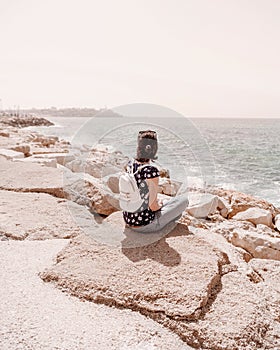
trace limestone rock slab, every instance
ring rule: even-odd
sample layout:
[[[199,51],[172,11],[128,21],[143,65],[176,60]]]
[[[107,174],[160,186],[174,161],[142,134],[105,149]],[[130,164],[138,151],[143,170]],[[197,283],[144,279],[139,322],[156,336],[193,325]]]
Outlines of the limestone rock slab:
[[[147,246],[131,248],[114,247],[98,243],[89,235],[82,235],[75,238],[70,243],[57,257],[57,264],[41,273],[43,280],[53,282],[64,289],[81,298],[105,304],[128,308],[139,311],[152,317],[157,317],[158,314],[164,315],[174,320],[179,319],[191,320],[196,318],[200,315],[201,309],[208,301],[212,289],[220,278],[220,266],[225,263],[223,255],[202,239],[189,234],[187,228],[182,232],[176,228],[168,236]]]
[[[253,207],[255,208],[248,208],[247,210],[239,212],[231,218],[237,220],[246,220],[251,222],[255,225],[261,224],[266,225],[269,227],[272,227],[272,215],[270,211],[268,210],[257,207]]]
[[[6,158],[7,159],[14,160],[12,159],[24,158],[24,154],[21,152],[16,151],[8,149],[0,149],[0,155]]]
[[[11,191],[0,190],[0,228],[1,234],[9,238],[19,240],[27,239],[30,240],[42,240],[54,238],[67,238],[74,237],[88,229],[96,225],[93,215],[85,208],[65,199],[56,198],[50,195],[43,193],[23,193]],[[75,220],[75,216],[71,215],[74,211],[79,220]]]

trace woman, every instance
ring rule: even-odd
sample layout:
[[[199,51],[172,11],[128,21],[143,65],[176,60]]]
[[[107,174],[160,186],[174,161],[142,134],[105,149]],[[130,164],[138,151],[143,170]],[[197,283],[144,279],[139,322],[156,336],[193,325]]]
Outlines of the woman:
[[[138,186],[143,203],[137,212],[133,213],[123,211],[123,217],[127,226],[128,227],[136,231],[145,232],[155,232],[162,229],[171,222],[177,220],[188,205],[189,201],[186,195],[182,195],[174,197],[163,203],[157,199],[159,179],[160,174],[157,168],[149,163],[157,158],[156,154],[158,149],[157,136],[156,131],[146,130],[139,132],[138,137],[137,155],[134,161],[129,161],[127,167],[133,167],[134,174]],[[141,165],[141,169],[137,170]]]

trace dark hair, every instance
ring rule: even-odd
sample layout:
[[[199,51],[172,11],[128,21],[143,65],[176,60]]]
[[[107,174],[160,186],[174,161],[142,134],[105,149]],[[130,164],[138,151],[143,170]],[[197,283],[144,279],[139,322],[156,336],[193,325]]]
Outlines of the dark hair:
[[[157,158],[156,154],[158,149],[157,136],[156,132],[151,130],[147,130],[143,131],[139,131],[138,138],[138,142],[136,160],[143,163],[149,161],[150,159],[153,160],[157,159]]]

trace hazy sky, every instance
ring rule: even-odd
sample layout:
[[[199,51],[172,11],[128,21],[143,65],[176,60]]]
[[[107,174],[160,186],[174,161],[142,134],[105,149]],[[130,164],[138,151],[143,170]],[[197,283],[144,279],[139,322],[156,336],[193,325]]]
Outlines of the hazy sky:
[[[187,115],[280,117],[280,0],[274,0],[81,0],[0,0],[0,97],[4,108],[17,106],[21,108],[58,106],[97,107],[110,107],[137,102],[153,103],[163,105]]]

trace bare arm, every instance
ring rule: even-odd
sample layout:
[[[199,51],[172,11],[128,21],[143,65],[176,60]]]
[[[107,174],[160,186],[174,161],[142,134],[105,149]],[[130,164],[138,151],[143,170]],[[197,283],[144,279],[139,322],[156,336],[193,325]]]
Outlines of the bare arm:
[[[153,211],[155,211],[161,208],[161,204],[158,202],[157,195],[158,191],[159,177],[154,177],[156,178],[146,179],[146,180],[149,190],[149,208]]]

